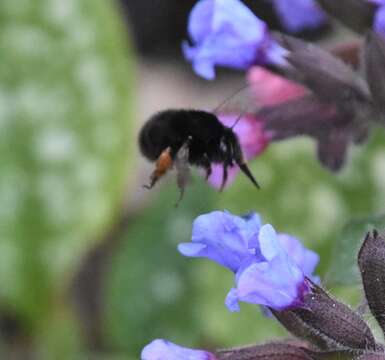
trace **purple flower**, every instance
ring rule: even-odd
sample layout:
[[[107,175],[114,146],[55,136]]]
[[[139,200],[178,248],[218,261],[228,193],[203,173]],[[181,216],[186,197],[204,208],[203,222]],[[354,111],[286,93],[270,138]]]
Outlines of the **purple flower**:
[[[302,31],[306,29],[314,29],[319,27],[326,23],[327,19],[326,15],[319,6],[316,1],[312,0],[273,0],[273,6],[280,19],[283,26],[287,31],[294,33]]]
[[[380,34],[385,35],[385,0],[368,0],[369,3],[372,3],[378,6],[375,13],[373,21],[373,30]]]
[[[317,254],[303,247],[301,243],[295,238],[285,234],[277,234],[271,225],[261,225],[260,217],[256,214],[252,213],[245,217],[238,217],[227,212],[215,211],[198,217],[193,224],[192,239],[191,243],[180,244],[178,248],[182,255],[196,257],[206,257],[229,269],[235,273],[235,279],[236,287],[229,292],[225,303],[231,311],[239,310],[238,300],[267,306],[279,310],[301,306],[304,296],[309,290],[305,277],[311,277],[319,259]]]
[[[284,55],[286,51],[270,38],[266,24],[255,16],[240,0],[200,0],[191,11],[188,26],[188,30],[194,46],[190,46],[186,41],[181,45],[186,59],[192,62],[194,70],[197,74],[207,79],[215,78],[214,66],[218,65],[240,69],[246,69],[255,63],[278,62],[285,62]]]
[[[381,6],[381,5],[385,5],[385,0],[366,0],[370,3],[371,3]]]
[[[318,277],[314,276],[313,273],[319,261],[319,255],[313,251],[310,250],[304,247],[300,241],[294,237],[287,234],[280,233],[278,235],[278,239],[281,245],[288,255],[297,265],[301,269],[305,276],[311,278],[314,282],[318,283],[319,281]]]
[[[250,248],[249,245],[253,238],[257,236],[261,225],[260,216],[254,213],[244,217],[234,216],[228,212],[215,211],[213,212],[200,216],[193,222],[192,237],[192,243],[183,243],[178,246],[178,249],[183,255],[193,257],[206,257],[229,269],[235,273],[244,261],[256,254],[255,249]]]
[[[373,28],[375,31],[383,35],[385,35],[385,5],[381,5],[377,10],[374,17]]]
[[[261,227],[258,238],[260,251],[264,259],[262,261],[254,260],[239,269],[235,277],[236,287],[231,289],[226,299],[226,304],[230,311],[239,311],[238,301],[242,301],[255,304],[265,305],[279,311],[302,306],[303,305],[304,295],[310,291],[303,271],[289,255],[281,244],[275,231],[271,225],[268,224]]]
[[[143,348],[141,355],[141,360],[216,360],[216,357],[211,353],[206,351],[200,350],[191,349],[182,347],[166,340],[160,339],[156,339],[149,344]]]

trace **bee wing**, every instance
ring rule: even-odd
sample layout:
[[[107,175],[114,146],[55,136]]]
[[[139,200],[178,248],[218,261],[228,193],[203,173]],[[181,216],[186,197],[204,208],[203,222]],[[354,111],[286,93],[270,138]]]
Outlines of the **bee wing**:
[[[219,104],[213,111],[217,116],[221,114],[236,114],[253,113],[259,110],[261,106],[259,102],[255,97],[253,93],[253,89],[251,83],[245,83],[244,85],[232,93]]]
[[[222,114],[257,114],[263,107],[268,107],[288,101],[300,97],[308,91],[301,85],[285,78],[262,67],[254,66],[248,72],[247,79],[247,83],[241,88],[223,101],[214,111],[217,115]]]

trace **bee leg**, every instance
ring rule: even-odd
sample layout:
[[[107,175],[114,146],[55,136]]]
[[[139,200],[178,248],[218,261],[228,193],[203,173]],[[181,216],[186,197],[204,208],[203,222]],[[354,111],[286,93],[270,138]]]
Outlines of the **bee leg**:
[[[206,176],[205,177],[206,181],[208,180],[212,173],[212,170],[211,165],[209,165],[205,168],[206,172]]]
[[[203,168],[204,168],[206,172],[206,176],[205,177],[206,181],[208,180],[212,172],[211,163],[206,153],[203,157]]]
[[[182,199],[184,195],[185,187],[190,181],[191,176],[189,162],[189,147],[191,139],[190,139],[183,144],[183,145],[178,151],[176,155],[175,162],[175,166],[177,174],[177,184],[180,191],[180,195],[178,200],[175,206],[177,207]]]
[[[148,185],[142,185],[147,189],[151,189],[156,183],[168,170],[172,168],[173,164],[173,161],[171,155],[171,151],[170,147],[168,147],[161,153],[156,162],[155,169],[151,175],[150,180],[150,184]]]
[[[220,192],[222,192],[227,181],[228,175],[228,164],[226,161],[223,165],[223,174],[222,181],[220,189]]]

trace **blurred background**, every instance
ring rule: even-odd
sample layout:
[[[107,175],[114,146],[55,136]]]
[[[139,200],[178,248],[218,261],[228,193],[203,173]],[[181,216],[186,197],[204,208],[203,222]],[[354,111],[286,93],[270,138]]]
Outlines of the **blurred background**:
[[[186,346],[208,348],[236,346],[286,335],[273,319],[264,318],[257,307],[243,304],[241,313],[230,314],[224,306],[225,295],[232,285],[230,273],[204,260],[183,258],[176,250],[177,243],[190,240],[192,220],[200,214],[217,209],[226,209],[239,214],[255,210],[278,230],[297,236],[322,255],[319,271],[328,288],[355,304],[361,299],[351,275],[355,273],[355,253],[364,230],[374,224],[383,225],[385,158],[383,132],[378,132],[367,145],[350,150],[348,163],[337,176],[322,168],[316,159],[314,144],[308,139],[297,139],[275,144],[250,165],[262,185],[263,191],[256,191],[242,175],[223,193],[216,192],[196,173],[179,208],[173,207],[179,195],[173,173],[150,192],[142,188],[153,168],[138,152],[136,136],[141,124],[155,111],[171,107],[212,109],[245,83],[243,73],[219,70],[216,81],[208,82],[197,77],[181,55],[180,44],[185,37],[188,14],[195,1],[161,0],[1,0],[0,5],[0,359],[138,359],[141,348],[155,338],[161,337]],[[326,44],[352,36],[347,30],[330,25],[316,31],[297,35]],[[246,1],[251,8],[274,29],[282,30],[268,1]],[[365,218],[367,213],[378,213],[375,217]]]

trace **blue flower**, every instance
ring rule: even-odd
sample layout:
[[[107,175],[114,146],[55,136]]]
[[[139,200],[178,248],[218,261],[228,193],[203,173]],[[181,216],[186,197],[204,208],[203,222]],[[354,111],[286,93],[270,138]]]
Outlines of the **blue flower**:
[[[192,237],[192,243],[183,243],[178,246],[178,249],[183,255],[193,257],[206,257],[229,269],[235,273],[246,259],[257,255],[255,250],[248,245],[253,242],[253,238],[257,238],[261,224],[261,220],[258,214],[252,213],[245,217],[241,217],[233,215],[228,212],[216,211],[200,216],[193,222]]]
[[[278,63],[285,63],[284,56],[286,51],[270,38],[266,24],[255,16],[240,0],[200,0],[194,7],[190,13],[188,31],[194,46],[190,46],[186,41],[181,45],[186,59],[192,62],[194,70],[197,74],[207,79],[215,78],[214,66],[218,65],[240,69],[248,69],[252,64],[269,62]]]
[[[385,35],[385,5],[381,5],[377,10],[374,17],[373,28],[375,31],[383,35]]]
[[[273,5],[276,12],[279,17],[282,24],[285,29],[290,32],[295,33],[308,29],[315,29],[325,24],[327,20],[326,15],[315,0],[273,0]]]
[[[216,360],[216,357],[211,353],[206,351],[200,350],[191,349],[182,347],[166,340],[160,339],[156,339],[149,344],[143,348],[141,355],[141,360]]]
[[[385,35],[385,0],[368,0],[368,2],[372,3],[376,5],[377,5],[376,11],[374,15],[373,24],[373,30],[378,33]]]
[[[235,277],[236,288],[231,289],[226,299],[226,304],[230,311],[239,311],[238,301],[242,301],[255,304],[264,305],[277,310],[283,310],[298,307],[303,305],[304,295],[311,290],[307,283],[304,273],[294,260],[290,257],[281,244],[275,231],[271,225],[268,224],[261,227],[259,234],[259,244],[261,253],[264,258],[263,261],[254,260],[239,269]]]
[[[310,290],[305,277],[311,277],[319,259],[317,254],[307,249],[295,238],[286,234],[277,234],[271,225],[267,224],[262,226],[260,217],[255,212],[243,217],[238,217],[227,212],[216,211],[200,216],[194,221],[192,235],[192,242],[179,245],[178,249],[184,256],[201,257],[206,257],[229,269],[235,273],[235,279],[236,287],[231,290],[226,300],[226,304],[231,311],[239,310],[238,300],[267,306],[279,310],[301,306],[304,294]]]
[[[320,259],[318,254],[304,247],[300,241],[294,237],[287,234],[279,233],[278,235],[278,239],[281,245],[286,252],[289,256],[297,265],[301,269],[305,276],[309,278],[314,282],[319,283],[319,278],[313,275],[315,269],[318,264]]]

